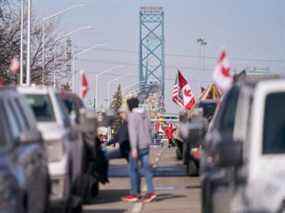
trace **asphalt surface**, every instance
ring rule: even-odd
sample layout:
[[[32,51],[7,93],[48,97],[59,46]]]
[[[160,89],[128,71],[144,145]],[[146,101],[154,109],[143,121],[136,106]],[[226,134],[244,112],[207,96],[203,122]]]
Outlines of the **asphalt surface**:
[[[129,181],[126,162],[125,160],[115,160],[111,161],[110,177],[110,184],[101,187],[100,193],[92,205],[84,206],[84,213],[123,213],[127,212],[134,213],[171,213],[175,212],[180,213],[196,213],[201,212],[200,191],[200,185],[199,178],[191,178],[186,176],[184,167],[180,162],[175,159],[175,150],[157,146],[152,148],[152,161],[155,167],[154,171],[155,175],[154,182],[158,196],[158,198],[152,203],[148,204],[144,204],[140,202],[134,203],[125,203],[121,201],[121,197],[128,194],[129,186]],[[143,183],[143,191],[146,191],[145,186]]]

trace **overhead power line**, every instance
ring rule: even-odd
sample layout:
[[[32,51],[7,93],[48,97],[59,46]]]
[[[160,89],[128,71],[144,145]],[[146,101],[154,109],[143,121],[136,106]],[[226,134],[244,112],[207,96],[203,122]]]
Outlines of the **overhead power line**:
[[[124,62],[120,61],[107,60],[93,59],[82,58],[79,60],[84,62],[91,63],[98,63],[111,65],[115,65],[117,64],[126,66],[131,67],[136,67],[139,65],[135,63]],[[188,66],[181,66],[171,65],[167,65],[164,67],[171,69],[180,69],[185,70],[187,69],[193,71],[202,71],[202,69],[200,68]],[[213,71],[213,69],[204,69],[207,71]]]
[[[235,57],[230,57],[230,60],[233,61],[242,61],[255,62],[280,63],[285,63],[285,59],[278,59],[260,58],[253,58]],[[133,50],[125,49],[106,48],[97,48],[97,49],[93,51],[111,52],[116,52],[121,53],[138,55],[138,52]],[[164,55],[171,57],[190,58],[200,59],[202,57],[200,56],[195,55],[191,55],[172,53],[167,53]],[[205,56],[206,59],[211,60],[217,60],[218,57],[216,56]]]

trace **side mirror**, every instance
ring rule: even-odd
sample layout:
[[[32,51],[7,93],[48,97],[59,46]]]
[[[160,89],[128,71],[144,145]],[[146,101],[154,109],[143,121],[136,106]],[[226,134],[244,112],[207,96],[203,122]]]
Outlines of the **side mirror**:
[[[35,131],[28,131],[21,133],[17,140],[18,144],[29,144],[38,143],[42,141],[42,137],[41,133],[37,130],[33,130]]]
[[[222,167],[237,167],[242,165],[243,161],[243,146],[242,142],[229,139],[230,140],[224,140],[218,145],[217,150],[216,162],[217,166]]]

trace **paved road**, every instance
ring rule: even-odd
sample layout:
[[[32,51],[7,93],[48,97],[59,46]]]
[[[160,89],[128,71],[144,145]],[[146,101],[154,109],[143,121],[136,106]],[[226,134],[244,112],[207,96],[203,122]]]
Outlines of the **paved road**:
[[[146,213],[171,213],[175,212],[180,213],[196,213],[201,212],[200,199],[200,187],[199,178],[192,178],[185,176],[184,169],[180,162],[176,161],[174,150],[165,149],[165,152],[160,157],[158,166],[155,170],[155,175],[154,182],[157,190],[158,196],[157,200],[150,204],[142,205],[142,203],[134,203],[136,204],[125,203],[121,201],[121,197],[128,194],[129,183],[128,182],[126,163],[124,160],[119,160],[111,161],[111,180],[110,184],[101,187],[101,192],[93,205],[85,206],[84,209],[84,213],[123,213],[128,212],[133,213],[137,213],[141,212]],[[152,148],[152,161],[155,162],[162,150],[160,147]]]

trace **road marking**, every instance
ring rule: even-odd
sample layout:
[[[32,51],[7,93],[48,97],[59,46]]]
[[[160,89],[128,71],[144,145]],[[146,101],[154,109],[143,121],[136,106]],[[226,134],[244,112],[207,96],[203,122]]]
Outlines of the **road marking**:
[[[156,186],[156,191],[174,191],[176,188],[173,186],[158,186],[157,188]]]
[[[142,202],[139,202],[135,203],[131,211],[131,213],[141,213],[143,210],[144,204]]]

